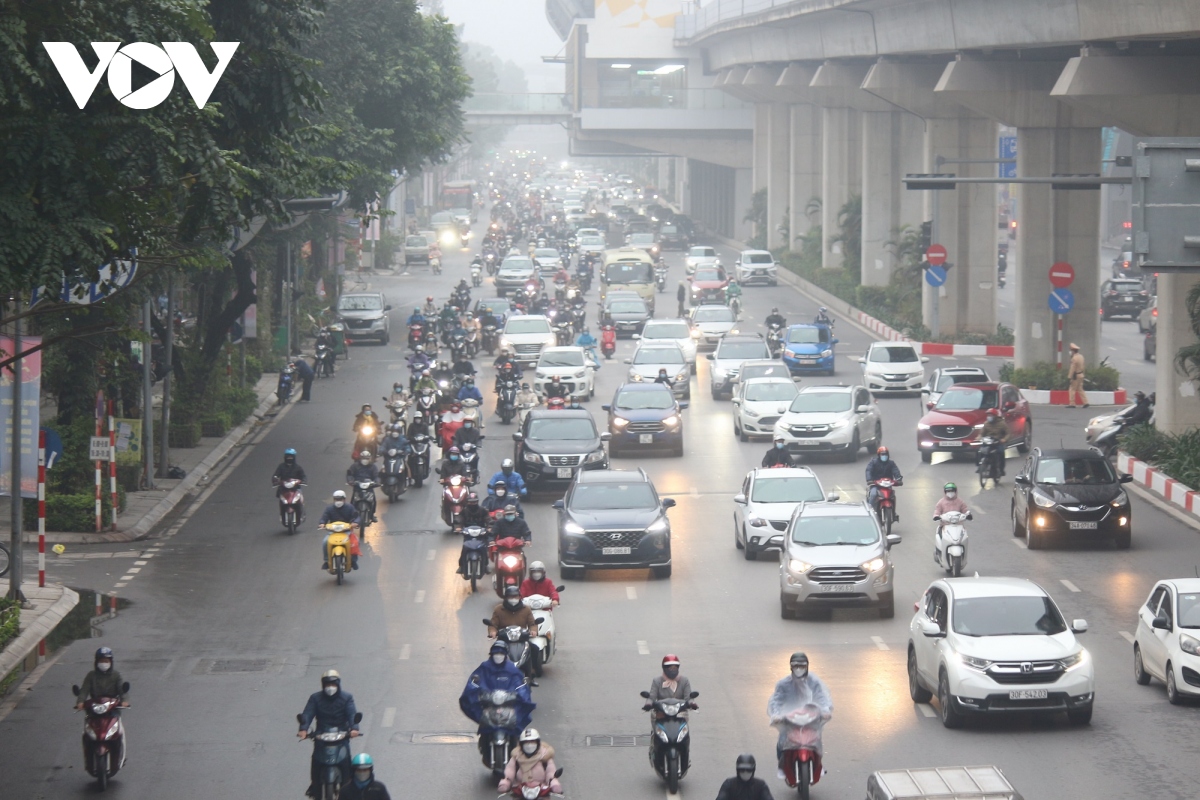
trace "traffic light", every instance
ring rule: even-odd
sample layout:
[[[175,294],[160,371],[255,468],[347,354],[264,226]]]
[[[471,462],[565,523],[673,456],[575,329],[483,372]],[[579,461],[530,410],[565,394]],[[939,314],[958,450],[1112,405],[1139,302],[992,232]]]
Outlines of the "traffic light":
[[[932,243],[932,221],[926,221],[921,223],[919,244],[922,255],[928,250]]]

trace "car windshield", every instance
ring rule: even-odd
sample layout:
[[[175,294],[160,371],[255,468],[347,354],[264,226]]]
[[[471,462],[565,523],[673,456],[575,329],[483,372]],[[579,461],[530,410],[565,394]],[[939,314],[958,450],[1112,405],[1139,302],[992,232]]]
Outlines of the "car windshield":
[[[844,412],[850,410],[852,397],[850,392],[802,392],[797,395],[789,408],[790,413],[831,413]]]
[[[619,314],[625,313],[628,314],[641,314],[648,313],[644,303],[636,301],[616,301],[611,303],[609,307],[610,313]]]
[[[531,319],[518,317],[509,320],[504,330],[505,334],[526,334],[549,333],[551,329],[549,323],[546,319]]]
[[[581,237],[579,241],[579,245],[592,246],[601,246],[605,243],[603,238],[599,236],[592,236],[590,235]]]
[[[776,401],[785,402],[793,400],[797,394],[798,390],[794,383],[788,382],[768,382],[770,383],[751,384],[746,386],[744,399],[748,402],[767,401]]]
[[[689,251],[689,256],[693,258],[713,258],[717,257],[715,249],[710,247],[692,247]]]
[[[717,282],[726,280],[719,269],[713,268],[700,268],[695,271],[693,280],[706,282],[715,281]]]
[[[1111,281],[1111,289],[1119,292],[1126,293],[1137,292],[1141,291],[1142,286],[1140,281]]]
[[[551,418],[547,417],[530,420],[529,432],[525,435],[528,440],[549,441],[561,441],[565,440],[578,441],[594,440],[598,438],[594,424],[590,417],[579,417]]]
[[[441,211],[443,212],[438,212],[432,215],[430,219],[431,224],[435,225],[448,223],[453,221],[453,214],[449,211]]]
[[[1178,611],[1177,620],[1179,627],[1193,629],[1200,628],[1200,594],[1192,593],[1180,593],[1178,599]]]
[[[807,476],[793,476],[791,477],[760,477],[754,481],[750,499],[754,503],[781,503],[820,502],[825,499],[820,485],[815,477]]]
[[[653,348],[639,348],[632,359],[635,365],[648,364],[683,364],[685,360],[681,351],[676,347],[657,347]]]
[[[555,259],[560,259],[560,254],[555,248],[536,248],[534,254],[536,258]]]
[[[744,381],[757,377],[790,377],[790,373],[787,367],[780,364],[763,364],[747,365],[743,364],[741,371],[741,380]]]
[[[1019,635],[1053,635],[1065,632],[1068,628],[1059,611],[1049,597],[1043,596],[958,598],[953,602],[952,627],[956,633],[973,637]]]
[[[788,343],[820,344],[827,343],[830,338],[828,328],[804,327],[798,328],[793,328],[788,331],[787,338]]]
[[[382,310],[383,306],[382,297],[375,295],[344,295],[339,299],[338,306],[338,311],[367,311]]]
[[[532,262],[526,258],[509,258],[502,261],[501,269],[506,270],[510,270],[527,271],[532,270]]]
[[[751,254],[744,259],[745,263],[756,264],[765,264],[769,265],[774,263],[774,259],[772,255],[768,253],[757,253],[755,254]]]
[[[709,322],[735,322],[734,317],[731,309],[723,307],[716,307],[714,308],[701,308],[696,310],[694,316],[694,321],[698,323]]]
[[[640,245],[654,244],[654,236],[650,233],[633,233],[630,237],[630,244],[635,246]]]
[[[538,367],[580,367],[584,365],[583,356],[582,351],[570,350],[558,351],[546,352],[541,355],[538,363]]]
[[[1036,469],[1036,482],[1046,484],[1087,485],[1100,485],[1114,483],[1117,479],[1112,467],[1106,459],[1097,457],[1064,458],[1044,457],[1038,461]]]
[[[994,389],[957,388],[945,392],[938,400],[936,406],[937,410],[964,411],[994,408],[998,406],[999,391]]]
[[[507,300],[499,299],[493,299],[488,301],[484,302],[479,305],[479,313],[485,313],[489,312],[494,315],[499,316],[505,314],[510,310],[510,306]]]
[[[658,409],[662,410],[673,408],[675,404],[674,395],[664,386],[661,391],[638,391],[626,390],[618,393],[615,404],[617,408],[630,410],[651,409]]]
[[[571,510],[580,511],[626,509],[651,509],[658,506],[652,489],[649,484],[643,482],[623,483],[609,483],[578,483],[572,493],[570,506]]]
[[[898,347],[878,347],[871,350],[869,360],[873,362],[890,363],[916,362],[919,360],[914,348],[910,346],[902,346]]]
[[[671,322],[669,323],[647,325],[642,334],[642,339],[668,339],[672,340],[683,339],[688,339],[690,336],[689,330],[685,322]]]
[[[715,356],[719,360],[747,360],[770,357],[763,342],[752,341],[750,342],[722,342]]]
[[[609,264],[605,270],[605,280],[611,284],[626,284],[653,283],[653,269],[651,264],[640,261],[622,261]]]
[[[974,373],[948,374],[943,374],[939,377],[934,391],[943,392],[951,386],[961,383],[984,382],[988,380],[986,374]]]
[[[867,545],[875,543],[879,540],[879,533],[871,516],[857,515],[842,516],[802,516],[797,519],[792,530],[791,541],[804,546]]]
[[[428,244],[425,238],[426,237],[414,235],[415,236],[408,236],[405,241],[405,245],[408,247],[424,247]]]

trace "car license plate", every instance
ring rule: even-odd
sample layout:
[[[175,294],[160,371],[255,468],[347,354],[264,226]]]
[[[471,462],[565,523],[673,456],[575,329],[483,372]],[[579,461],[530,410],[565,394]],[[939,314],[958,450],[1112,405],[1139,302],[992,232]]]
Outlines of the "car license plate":
[[[806,365],[813,365],[817,363],[817,359],[799,359],[799,363]]]
[[[1094,521],[1071,521],[1069,524],[1069,529],[1074,530],[1094,530],[1098,528],[1098,523]]]
[[[761,276],[765,275],[765,270],[761,269],[755,269],[753,273],[756,276]]]
[[[801,439],[796,441],[795,444],[799,446],[819,446],[821,442],[814,440]]]
[[[823,593],[831,593],[850,592],[855,588],[851,585],[839,584],[825,584],[820,586],[820,591]]]
[[[602,550],[602,555],[629,555],[632,551],[631,547],[604,547]]]
[[[961,447],[964,443],[960,441],[940,441],[939,444],[946,447]]]
[[[1009,700],[1025,700],[1048,699],[1048,689],[1023,689],[1021,690],[1011,690],[1009,693]]]
[[[559,467],[556,472],[557,478],[562,479],[570,479],[573,475],[573,469],[569,467]]]
[[[638,438],[639,444],[653,444],[653,434],[649,433],[641,433]]]

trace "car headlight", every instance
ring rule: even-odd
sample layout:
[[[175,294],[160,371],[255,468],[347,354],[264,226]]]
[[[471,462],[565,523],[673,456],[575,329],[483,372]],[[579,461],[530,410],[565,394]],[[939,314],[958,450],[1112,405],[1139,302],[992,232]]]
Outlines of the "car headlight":
[[[993,663],[985,659],[972,656],[961,653],[957,653],[957,657],[964,666],[980,671],[984,671]]]
[[[790,350],[786,350],[784,354],[786,358],[796,358],[798,357],[796,353]]]
[[[824,358],[829,357],[833,355],[833,352],[830,348],[821,352],[820,357]]]
[[[499,343],[500,349],[509,349],[513,347],[511,341],[506,338],[501,337]]]
[[[675,381],[684,381],[689,379],[690,375],[689,370],[685,369],[677,374],[675,377]]]
[[[701,330],[695,329],[691,329],[690,334],[691,338],[696,339],[701,338],[702,334]]]
[[[748,417],[752,418],[757,418],[761,415],[759,413],[749,408],[744,408],[743,413]]]
[[[639,373],[633,370],[631,370],[629,374],[630,380],[636,382],[641,382],[644,380],[643,376]]]
[[[669,427],[673,427],[677,425],[680,421],[679,416],[674,414],[667,417],[663,420],[663,424]]]
[[[722,368],[714,368],[712,371],[712,376],[716,379],[723,380],[727,377],[728,371]]]
[[[661,517],[646,528],[646,534],[662,534],[667,532],[669,528],[669,523],[665,517]]]
[[[1056,501],[1040,492],[1035,491],[1031,493],[1031,495],[1036,505],[1042,508],[1052,508],[1056,506]]]
[[[930,425],[926,423],[918,423],[917,428],[921,431],[926,431],[930,429]]]
[[[576,373],[572,376],[576,379],[583,379],[586,375],[586,370],[581,370]]]
[[[522,455],[523,460],[530,463],[536,464],[541,462],[542,458],[540,454],[528,451],[525,451]]]
[[[1192,655],[1200,655],[1200,640],[1186,634],[1181,634],[1179,642],[1180,647],[1183,651]]]
[[[538,379],[544,379],[548,376],[546,373],[538,369],[535,373],[535,377]]]
[[[585,459],[585,463],[595,463],[602,462],[605,457],[605,453],[602,448],[587,455]]]
[[[789,559],[788,564],[789,571],[798,574],[803,575],[812,569],[813,565],[798,559]]]
[[[612,422],[613,426],[619,429],[623,429],[629,424],[629,420],[624,418],[619,417],[615,417]]]
[[[1128,504],[1128,496],[1124,490],[1120,490],[1118,494],[1111,502],[1111,507],[1119,507]]]
[[[868,573],[873,573],[882,570],[886,564],[885,560],[881,557],[877,557],[860,565],[863,570]]]
[[[844,420],[835,420],[828,424],[832,430],[834,430],[846,427],[848,425],[848,421]]]
[[[563,526],[563,532],[570,535],[585,535],[585,529],[577,523],[573,521],[566,521]]]
[[[1085,662],[1087,655],[1087,650],[1081,650],[1076,653],[1060,660],[1060,663],[1065,670],[1071,670],[1080,666]],[[1193,642],[1200,643],[1193,639]]]

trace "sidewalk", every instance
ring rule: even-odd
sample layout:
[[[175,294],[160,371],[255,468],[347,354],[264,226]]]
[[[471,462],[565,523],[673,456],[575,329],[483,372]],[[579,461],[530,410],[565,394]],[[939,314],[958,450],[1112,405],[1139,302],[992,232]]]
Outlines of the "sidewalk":
[[[79,595],[70,589],[57,584],[39,588],[36,581],[22,583],[22,591],[33,607],[20,609],[20,634],[0,652],[0,680],[30,658],[36,659],[37,646],[79,602]],[[26,663],[24,671],[31,669],[33,665]],[[0,579],[6,588],[8,579]]]
[[[99,533],[46,532],[46,543],[83,544],[123,543],[144,539],[159,522],[197,489],[245,436],[268,416],[275,404],[276,375],[262,375],[255,389],[260,402],[250,417],[223,438],[203,438],[196,448],[171,448],[169,464],[182,468],[187,475],[182,479],[155,478],[156,489],[127,493],[125,510],[118,515],[116,531],[107,530]],[[24,542],[37,545],[37,531],[25,530]],[[11,527],[7,518],[0,520],[0,536],[7,537]],[[108,488],[106,475],[104,489]],[[159,433],[156,426],[156,439]]]

